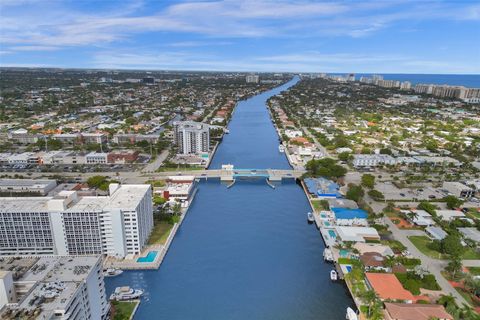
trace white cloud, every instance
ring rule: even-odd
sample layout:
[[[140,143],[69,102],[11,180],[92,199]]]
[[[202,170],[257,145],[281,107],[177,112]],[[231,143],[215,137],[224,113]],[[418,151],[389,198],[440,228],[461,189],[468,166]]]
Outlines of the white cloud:
[[[119,6],[114,10],[89,12],[72,9],[67,3],[56,1],[44,1],[24,0],[17,6],[13,0],[2,0],[0,14],[0,40],[1,44],[60,47],[71,46],[85,46],[116,42],[128,43],[135,34],[149,32],[183,32],[223,38],[248,37],[258,38],[265,37],[312,37],[324,34],[334,36],[364,37],[388,27],[401,20],[419,21],[427,19],[462,19],[475,20],[480,18],[480,5],[455,5],[434,1],[413,2],[409,1],[368,1],[364,2],[350,1],[336,3],[332,2],[252,0],[240,1],[234,0],[214,1],[196,1],[170,5],[163,9],[146,13],[144,1],[119,2]]]

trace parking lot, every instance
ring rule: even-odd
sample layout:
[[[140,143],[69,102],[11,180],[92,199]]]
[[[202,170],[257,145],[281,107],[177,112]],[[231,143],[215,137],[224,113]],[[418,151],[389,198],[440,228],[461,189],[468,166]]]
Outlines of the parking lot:
[[[426,186],[419,188],[400,188],[396,187],[393,183],[389,182],[383,182],[375,184],[375,189],[383,193],[386,200],[425,200],[429,200],[440,199],[444,197],[449,194],[439,188],[435,188],[430,186]]]

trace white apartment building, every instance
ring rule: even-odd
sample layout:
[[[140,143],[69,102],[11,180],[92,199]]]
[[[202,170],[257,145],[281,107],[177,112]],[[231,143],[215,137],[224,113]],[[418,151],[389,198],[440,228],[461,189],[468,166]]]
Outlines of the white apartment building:
[[[111,184],[109,190],[109,196],[89,196],[79,197],[76,191],[62,191],[54,197],[30,197],[14,198],[10,197],[0,198],[0,256],[11,255],[83,255],[102,254],[122,258],[130,254],[139,254],[146,244],[153,226],[153,217],[152,198],[150,185],[127,185]]]
[[[88,256],[84,257],[48,257],[34,258],[30,257],[18,259],[9,258],[0,262],[0,319],[33,319],[32,314],[34,314],[36,319],[54,320],[107,319],[109,310],[102,271],[102,261],[100,256]],[[15,267],[15,278],[12,277],[12,271]]]
[[[396,164],[396,160],[392,156],[383,154],[373,154],[375,155],[367,154],[356,154],[355,156],[354,154],[353,165],[356,167],[373,167],[381,165],[388,164],[392,165]]]
[[[108,155],[107,153],[103,153],[91,152],[85,156],[86,164],[106,164],[108,161]]]
[[[186,121],[182,122],[173,122],[174,129],[174,133],[175,144],[177,145],[179,154],[187,155],[190,154],[198,154],[208,152],[210,148],[209,125],[207,124],[190,121]]]
[[[254,74],[251,74],[246,76],[246,83],[258,83],[259,81],[259,76]]]
[[[45,195],[52,190],[57,186],[56,180],[52,180],[46,179],[42,180],[22,179],[0,179],[0,192],[7,193],[22,193],[26,192],[31,193],[37,193],[40,195]]]

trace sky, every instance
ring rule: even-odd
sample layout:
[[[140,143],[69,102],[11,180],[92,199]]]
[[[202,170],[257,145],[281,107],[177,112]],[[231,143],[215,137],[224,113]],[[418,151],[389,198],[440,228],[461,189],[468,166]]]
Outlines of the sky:
[[[443,1],[439,0],[307,1],[227,0],[223,1],[71,0],[0,0],[0,66],[127,69],[233,71],[315,72],[480,74],[480,0]]]

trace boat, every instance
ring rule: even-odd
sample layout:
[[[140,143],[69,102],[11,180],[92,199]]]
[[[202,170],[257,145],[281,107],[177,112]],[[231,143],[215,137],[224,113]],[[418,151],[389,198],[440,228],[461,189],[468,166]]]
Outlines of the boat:
[[[327,248],[325,248],[323,252],[323,256],[325,261],[330,262],[334,261],[333,254],[331,250]]]
[[[346,319],[349,320],[358,320],[358,317],[356,313],[352,308],[348,307],[347,310],[346,315]]]
[[[117,287],[110,297],[110,300],[123,301],[127,300],[131,300],[139,298],[143,295],[143,290],[130,288],[129,286],[125,286],[121,287]]]
[[[225,134],[229,134],[230,132],[228,129],[224,129],[224,132]]]
[[[124,272],[120,269],[111,268],[104,270],[103,274],[105,278],[106,277],[112,277],[117,276],[123,273]]]
[[[308,222],[313,223],[315,221],[314,216],[312,213],[313,212],[308,212],[307,214],[307,218]]]
[[[336,281],[338,278],[337,272],[335,270],[331,270],[330,273],[330,277],[332,281]]]
[[[284,153],[285,151],[285,147],[284,146],[280,144],[278,148],[279,150],[279,152]]]

